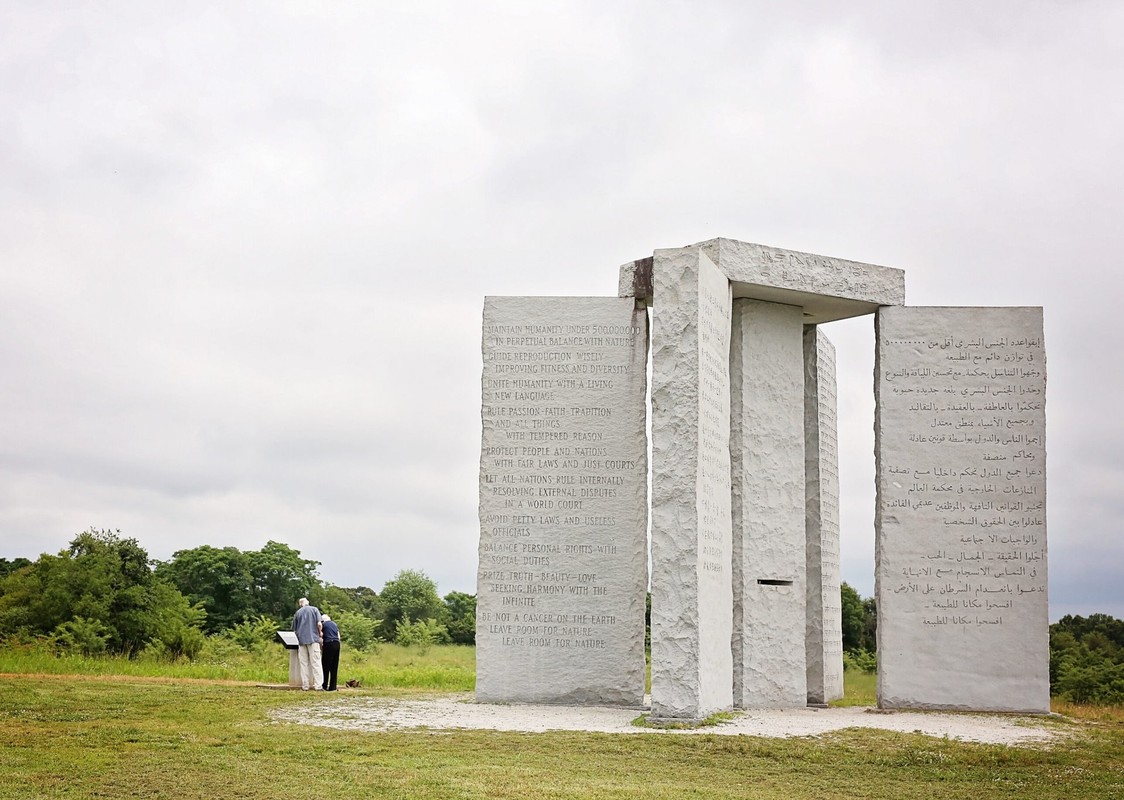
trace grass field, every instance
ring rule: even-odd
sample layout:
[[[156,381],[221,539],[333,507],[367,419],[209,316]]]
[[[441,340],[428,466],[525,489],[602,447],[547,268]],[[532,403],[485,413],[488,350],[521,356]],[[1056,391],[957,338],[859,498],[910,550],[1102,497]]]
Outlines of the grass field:
[[[135,677],[219,680],[285,684],[288,680],[288,659],[279,644],[252,653],[236,648],[217,652],[190,662],[172,662],[151,658],[57,656],[41,646],[0,646],[0,673],[26,673],[130,676]],[[358,679],[366,689],[408,688],[441,691],[472,691],[475,679],[475,649],[462,646],[435,646],[424,652],[391,644],[383,644],[372,652],[361,652],[345,648],[341,654],[340,679]]]
[[[486,732],[351,732],[272,722],[270,709],[408,692],[398,674],[426,674],[430,660],[445,667],[472,652],[466,648],[435,648],[426,655],[382,651],[381,673],[389,688],[366,688],[333,695],[258,689],[251,683],[178,675],[49,674],[0,666],[0,728],[0,798],[285,798],[295,796],[354,798],[824,798],[1124,798],[1124,709],[1070,709],[1085,719],[1056,723],[1074,732],[1051,747],[1039,749],[956,743],[912,734],[851,730],[827,737],[789,740],[705,735],[669,736],[566,733],[526,734]]]

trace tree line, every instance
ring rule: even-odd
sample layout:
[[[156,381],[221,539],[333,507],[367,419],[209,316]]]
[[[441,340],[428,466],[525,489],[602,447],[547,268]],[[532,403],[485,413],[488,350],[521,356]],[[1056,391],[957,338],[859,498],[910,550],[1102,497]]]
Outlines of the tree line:
[[[1095,613],[1087,617],[1066,615],[1050,627],[1050,669],[1051,693],[1079,704],[1118,705],[1124,704],[1124,621],[1105,614]]]
[[[1049,671],[1051,695],[1079,704],[1115,705],[1124,703],[1124,622],[1106,614],[1095,613],[1087,617],[1067,615],[1049,627],[1050,657]],[[876,671],[877,627],[877,610],[874,598],[863,598],[851,587],[844,582],[841,589],[844,666],[872,672]]]
[[[402,570],[377,592],[366,586],[339,587],[318,579],[319,564],[284,543],[270,541],[256,551],[205,545],[175,552],[168,562],[154,561],[136,539],[122,537],[119,531],[90,529],[80,533],[58,555],[42,554],[37,560],[0,558],[0,635],[4,640],[45,642],[58,651],[135,655],[147,649],[172,658],[197,656],[208,637],[224,637],[248,649],[271,639],[275,630],[289,626],[297,598],[304,596],[339,622],[345,643],[361,649],[381,641],[423,646],[438,643],[474,644],[476,596],[455,591],[439,597],[436,584],[420,570]],[[1050,693],[1077,703],[1124,704],[1124,622],[1102,613],[1086,617],[1067,615],[1050,627]],[[874,598],[864,598],[845,582],[841,587],[841,619],[845,667],[873,672],[876,668],[877,610]]]
[[[876,671],[877,629],[877,613],[875,598],[862,598],[858,591],[845,582],[841,583],[841,616],[842,638],[845,668],[871,672]]]
[[[435,582],[419,570],[402,570],[378,592],[366,586],[342,587],[321,581],[316,573],[320,564],[281,542],[269,541],[258,551],[205,545],[175,552],[168,562],[152,560],[136,539],[122,537],[119,531],[90,529],[77,535],[63,551],[30,559],[0,559],[0,637],[46,641],[58,650],[135,655],[148,647],[171,657],[194,657],[202,648],[206,636],[226,636],[246,645],[272,637],[274,630],[289,626],[297,598],[304,596],[339,622],[343,639],[352,646],[362,648],[381,640],[404,644],[475,643],[475,595],[454,591],[440,598]]]

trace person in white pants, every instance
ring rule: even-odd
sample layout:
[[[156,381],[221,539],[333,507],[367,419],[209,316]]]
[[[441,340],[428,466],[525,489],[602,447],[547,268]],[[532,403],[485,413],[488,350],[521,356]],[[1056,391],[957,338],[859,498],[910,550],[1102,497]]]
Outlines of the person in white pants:
[[[311,687],[318,691],[322,689],[323,679],[323,671],[321,657],[322,629],[321,613],[317,607],[310,605],[307,598],[302,597],[298,602],[298,609],[293,619],[292,626],[298,640],[298,656],[303,691]]]

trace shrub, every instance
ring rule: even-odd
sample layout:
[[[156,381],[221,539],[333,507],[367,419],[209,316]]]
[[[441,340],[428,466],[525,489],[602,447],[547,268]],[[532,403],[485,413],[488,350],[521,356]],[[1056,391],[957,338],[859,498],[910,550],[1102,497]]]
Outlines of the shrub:
[[[1052,694],[1076,704],[1097,704],[1112,705],[1124,703],[1124,622],[1104,614],[1094,614],[1087,618],[1067,615],[1050,627],[1050,674]]]
[[[870,652],[862,649],[843,652],[843,663],[845,671],[851,670],[869,673],[875,673],[877,668],[877,659],[876,654]]]
[[[160,645],[164,648],[167,658],[174,660],[182,658],[189,660],[194,660],[202,650],[206,638],[202,632],[197,628],[186,626],[179,626],[161,635]]]
[[[411,622],[407,616],[397,622],[396,628],[395,643],[405,647],[416,646],[424,654],[432,645],[450,643],[450,638],[446,627],[432,618]]]
[[[51,639],[56,651],[63,653],[80,653],[88,656],[104,653],[107,648],[107,627],[100,622],[82,617],[77,617],[62,623],[57,626],[52,634]]]
[[[348,646],[357,650],[366,650],[373,647],[377,647],[378,639],[376,631],[382,620],[376,620],[359,613],[344,611],[332,617],[339,627],[341,641]]]
[[[447,619],[446,626],[452,642],[458,644],[474,644],[476,628],[476,607],[477,603],[475,595],[454,591],[446,595],[445,600],[447,611]]]
[[[1106,660],[1076,664],[1064,671],[1054,687],[1055,693],[1076,704],[1118,705],[1124,703],[1124,664],[1116,664]]]
[[[264,615],[260,615],[252,619],[241,622],[233,626],[228,632],[229,637],[247,651],[259,650],[274,641],[279,625],[274,619]]]
[[[219,634],[207,637],[198,657],[200,661],[210,664],[226,666],[237,661],[247,650],[228,634],[224,635]]]

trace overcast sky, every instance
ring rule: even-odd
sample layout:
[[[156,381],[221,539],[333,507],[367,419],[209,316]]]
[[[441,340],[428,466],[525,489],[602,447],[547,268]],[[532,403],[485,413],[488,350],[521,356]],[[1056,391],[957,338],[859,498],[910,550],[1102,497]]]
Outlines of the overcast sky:
[[[320,562],[324,581],[377,588],[401,568],[424,569],[445,591],[475,591],[481,311],[484,295],[614,295],[620,263],[719,236],[905,269],[909,305],[1044,305],[1048,367],[1050,616],[1100,611],[1124,618],[1124,428],[1116,395],[1124,395],[1121,255],[1124,251],[1124,2],[767,2],[69,3],[5,0],[0,9],[0,558],[57,552],[86,527],[119,529],[160,559],[201,544],[256,549],[273,538]],[[865,596],[873,594],[872,317],[827,326],[839,352],[843,576]]]

